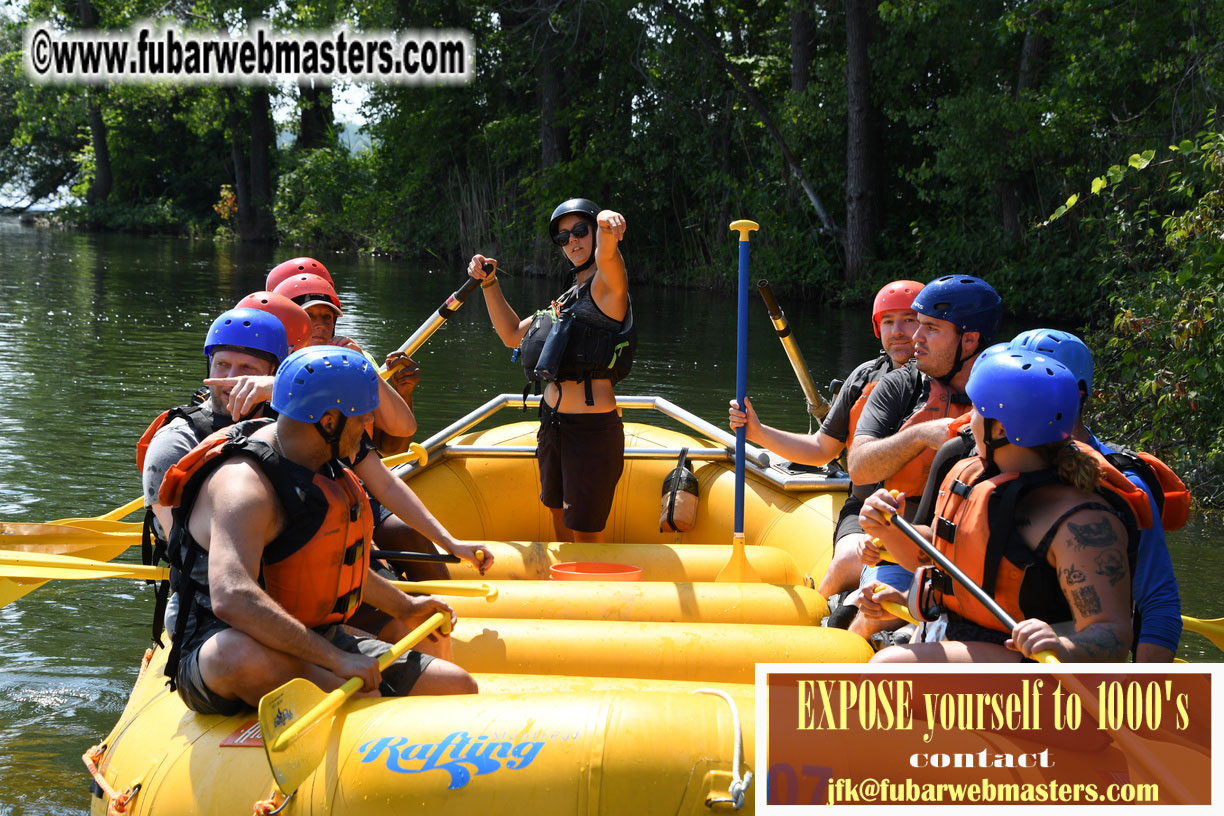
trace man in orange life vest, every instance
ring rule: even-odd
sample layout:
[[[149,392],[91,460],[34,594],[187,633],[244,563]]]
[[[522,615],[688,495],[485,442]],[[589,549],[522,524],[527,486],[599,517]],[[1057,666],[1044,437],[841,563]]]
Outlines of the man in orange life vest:
[[[901,491],[909,518],[916,509],[936,451],[949,437],[951,422],[970,411],[971,404],[964,390],[977,355],[994,341],[1001,316],[1001,299],[989,284],[975,276],[943,276],[929,283],[912,302],[920,324],[914,335],[916,369],[904,368],[887,374],[874,389],[862,410],[848,457],[848,469],[854,484],[882,483],[885,489]],[[878,581],[901,589],[908,585],[912,575],[897,564],[885,564],[864,573],[862,586],[872,586]],[[859,558],[868,566],[880,563],[879,552],[868,536],[861,537]],[[886,628],[888,624],[877,619],[873,624],[857,621],[859,634],[869,635],[868,629]]]
[[[361,483],[342,461],[361,455],[363,429],[379,400],[379,377],[373,365],[352,350],[324,346],[300,350],[286,359],[277,373],[272,402],[278,419],[243,422],[210,436],[167,473],[160,496],[163,504],[176,508],[168,553],[176,569],[175,588],[182,598],[166,673],[187,705],[198,712],[232,714],[294,677],[304,677],[325,690],[335,689],[351,676],[363,678],[363,692],[393,695],[475,693],[476,682],[457,665],[413,651],[380,674],[376,660],[390,645],[342,627],[364,600],[410,626],[449,606],[435,598],[406,596],[368,567],[373,515]]]
[[[761,423],[749,399],[742,411],[736,400],[730,400],[729,423],[732,432],[745,425],[748,440],[796,463],[820,467],[832,461],[852,442],[859,417],[873,389],[887,373],[907,365],[914,355],[913,336],[919,324],[911,303],[924,286],[916,281],[900,280],[887,283],[874,297],[871,317],[873,329],[882,346],[882,353],[856,367],[843,384],[816,434],[787,432]],[[878,485],[853,485],[852,495],[844,504],[835,530],[833,562],[817,590],[826,598],[858,585],[862,566],[856,554],[863,532],[857,518],[863,501]]]

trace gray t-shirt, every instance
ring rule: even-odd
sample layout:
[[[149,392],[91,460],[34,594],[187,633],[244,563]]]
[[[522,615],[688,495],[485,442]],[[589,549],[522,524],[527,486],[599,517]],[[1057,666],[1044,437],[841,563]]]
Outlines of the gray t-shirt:
[[[155,433],[147,449],[142,476],[142,485],[146,506],[156,503],[161,484],[167,471],[202,440],[191,423],[181,417],[175,417]],[[209,425],[210,433],[233,424],[232,419],[228,413],[214,414],[208,402],[201,405],[201,415]],[[155,532],[164,539],[165,535],[155,519]]]
[[[891,369],[891,358],[882,353],[876,357],[861,364],[848,376],[840,389],[818,431],[843,443],[847,443],[851,410],[867,384],[880,378]]]

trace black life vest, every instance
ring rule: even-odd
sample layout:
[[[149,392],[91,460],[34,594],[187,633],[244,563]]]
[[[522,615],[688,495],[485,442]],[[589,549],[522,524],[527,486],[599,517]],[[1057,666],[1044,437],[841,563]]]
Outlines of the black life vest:
[[[546,381],[582,381],[586,389],[587,404],[593,404],[590,382],[595,379],[609,379],[614,385],[630,374],[637,345],[631,299],[626,314],[616,330],[594,325],[583,318],[573,307],[583,297],[590,299],[590,280],[579,287],[573,287],[559,298],[560,312],[550,308],[537,312],[514,355],[522,365],[530,387]]]
[[[166,474],[158,501],[174,509],[174,523],[167,547],[167,557],[172,567],[171,581],[181,603],[166,669],[172,689],[189,621],[212,615],[199,601],[209,593],[192,575],[201,548],[191,536],[187,526],[199,491],[207,477],[235,455],[250,457],[269,480],[285,513],[286,527],[264,550],[260,581],[271,597],[309,627],[346,621],[360,606],[364,577],[369,567],[369,547],[373,530],[372,511],[357,476],[337,462],[329,462],[321,472],[314,472],[282,457],[271,444],[247,436],[273,420],[244,421],[210,435]]]

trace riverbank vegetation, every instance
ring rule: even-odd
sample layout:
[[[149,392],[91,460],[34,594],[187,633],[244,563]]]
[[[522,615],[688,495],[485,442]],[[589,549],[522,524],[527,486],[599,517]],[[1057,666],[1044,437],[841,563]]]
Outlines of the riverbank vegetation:
[[[631,222],[625,250],[637,275],[682,285],[732,286],[730,220],[749,216],[763,225],[754,242],[753,269],[790,296],[856,304],[887,279],[965,272],[989,279],[1015,315],[1084,330],[1101,356],[1101,399],[1128,442],[1159,448],[1206,474],[1221,471],[1220,365],[1210,351],[1222,340],[1211,318],[1219,291],[1219,125],[1209,117],[1224,99],[1224,5],[1196,0],[655,0],[399,0],[153,4],[143,0],[29,0],[28,17],[53,19],[65,28],[118,28],[167,13],[185,28],[241,28],[245,19],[266,18],[281,30],[329,28],[343,20],[360,29],[462,28],[472,32],[474,80],[466,87],[373,86],[363,106],[362,149],[341,138],[326,85],[56,87],[31,85],[21,73],[21,23],[6,27],[0,60],[0,167],[7,198],[27,206],[71,188],[73,202],[58,217],[88,228],[172,233],[459,262],[477,249],[496,255],[515,273],[561,272],[541,236],[553,203],[578,193],[622,210]]]

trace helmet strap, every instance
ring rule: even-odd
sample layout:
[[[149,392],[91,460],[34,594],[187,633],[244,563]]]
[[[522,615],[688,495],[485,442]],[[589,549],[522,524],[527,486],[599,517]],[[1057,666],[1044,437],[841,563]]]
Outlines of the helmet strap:
[[[334,430],[330,435],[325,429],[322,424],[321,419],[315,422],[314,426],[323,439],[330,447],[331,459],[336,460],[340,458],[339,446],[339,442],[347,423],[348,418],[342,412]]]
[[[978,348],[975,352],[967,357],[963,356],[963,345],[962,343],[964,332],[960,331],[956,348],[956,353],[953,365],[949,372],[943,376],[936,378],[945,385],[951,387],[951,380],[963,369],[965,364],[971,360],[979,354],[983,348],[980,339]]]
[[[985,446],[985,460],[989,469],[998,470],[997,466],[994,460],[994,451],[1011,443],[1005,434],[996,438],[992,436],[996,421],[998,420],[983,417],[984,426]]]
[[[580,265],[573,265],[571,261],[571,270],[575,278],[582,272],[589,268],[594,263],[595,259],[594,248],[592,248],[592,251],[587,260]]]

